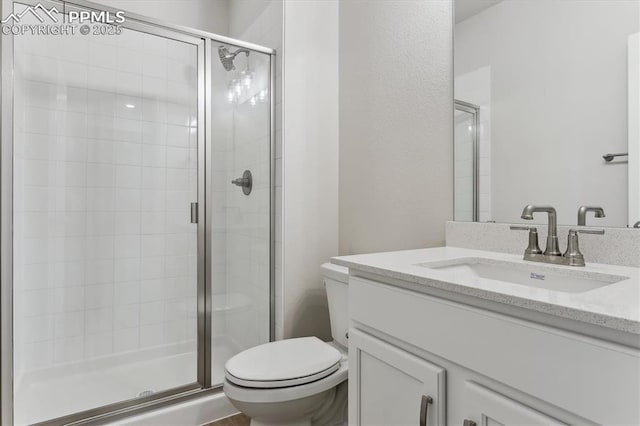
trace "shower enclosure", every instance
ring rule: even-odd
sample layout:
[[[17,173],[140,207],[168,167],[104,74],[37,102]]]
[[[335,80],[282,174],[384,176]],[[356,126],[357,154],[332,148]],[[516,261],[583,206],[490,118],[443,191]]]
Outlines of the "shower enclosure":
[[[123,23],[86,22],[72,25],[69,17],[85,11],[109,12],[115,17],[117,10],[84,1],[2,1],[1,222],[1,424],[64,424],[153,404],[160,406],[194,394],[220,390],[226,360],[238,351],[273,339],[273,84],[274,50],[125,13]],[[4,31],[4,27],[43,26],[75,26],[75,33],[50,34]]]

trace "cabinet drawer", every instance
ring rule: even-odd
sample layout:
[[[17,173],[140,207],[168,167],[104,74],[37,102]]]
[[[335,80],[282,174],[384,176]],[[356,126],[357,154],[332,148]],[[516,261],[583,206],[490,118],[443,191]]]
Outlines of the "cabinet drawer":
[[[351,330],[349,342],[349,395],[350,400],[349,425],[368,426],[413,426],[418,425],[427,426],[444,425],[446,409],[445,370],[438,366],[378,339],[357,330]]]

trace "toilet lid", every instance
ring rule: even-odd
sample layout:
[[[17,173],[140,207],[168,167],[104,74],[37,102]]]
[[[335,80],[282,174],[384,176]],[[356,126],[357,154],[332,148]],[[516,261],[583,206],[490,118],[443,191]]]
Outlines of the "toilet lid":
[[[236,355],[229,360],[225,367],[227,379],[233,383],[243,386],[264,388],[293,386],[311,382],[328,376],[339,368],[341,355],[338,350],[315,337],[305,337],[271,342],[248,349]]]

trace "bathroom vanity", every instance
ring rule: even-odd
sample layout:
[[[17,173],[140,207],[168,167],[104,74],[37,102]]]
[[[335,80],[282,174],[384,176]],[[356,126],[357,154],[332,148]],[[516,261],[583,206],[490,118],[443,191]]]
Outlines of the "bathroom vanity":
[[[450,247],[437,248],[333,258],[332,262],[349,268],[349,313],[351,324],[349,335],[349,425],[472,425],[640,424],[640,268],[589,263],[581,268],[524,262],[519,255]]]

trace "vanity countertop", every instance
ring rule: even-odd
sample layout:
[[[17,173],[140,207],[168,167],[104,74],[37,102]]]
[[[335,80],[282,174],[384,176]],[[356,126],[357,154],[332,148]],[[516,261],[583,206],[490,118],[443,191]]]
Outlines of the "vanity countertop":
[[[359,272],[387,278],[408,284],[407,288],[427,294],[436,290],[498,303],[509,308],[518,308],[603,327],[640,336],[640,268],[590,263],[583,267],[556,266],[525,261],[518,255],[451,247],[434,248],[336,257],[331,259],[332,263],[348,267],[351,274]],[[464,279],[443,271],[426,267],[420,264],[432,262],[446,262],[461,258],[480,258],[488,262],[494,261],[498,264],[505,261],[524,265],[533,272],[541,270],[552,271],[563,275],[570,267],[570,272],[585,278],[613,275],[629,278],[588,291],[570,293],[482,278]]]

